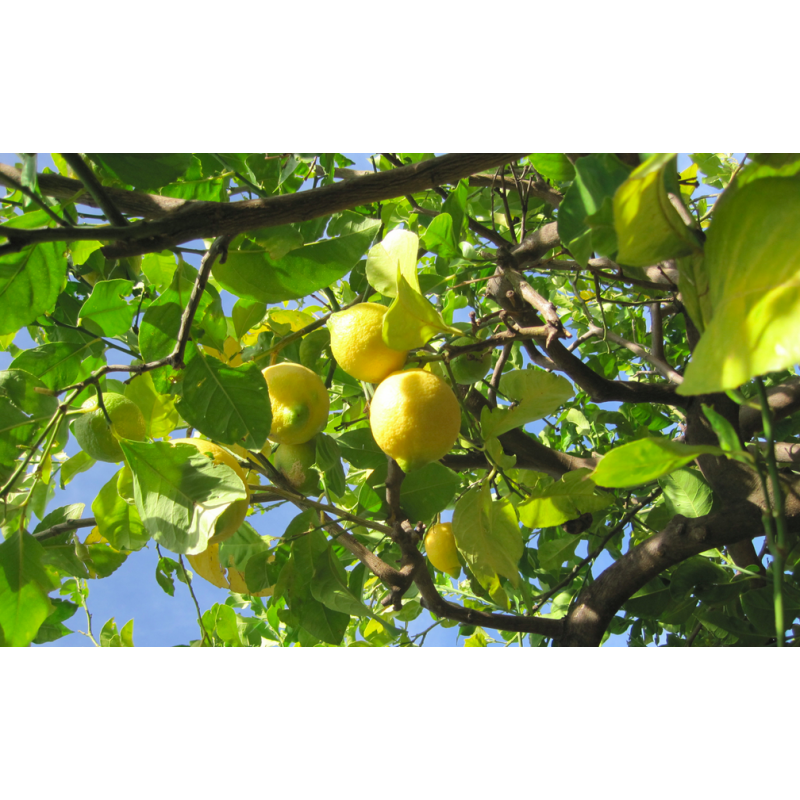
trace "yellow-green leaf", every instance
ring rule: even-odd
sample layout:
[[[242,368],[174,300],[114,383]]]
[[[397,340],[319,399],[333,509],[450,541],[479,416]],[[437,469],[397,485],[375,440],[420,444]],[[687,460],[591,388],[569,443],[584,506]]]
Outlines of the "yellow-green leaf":
[[[507,577],[515,587],[519,582],[518,563],[523,553],[524,546],[515,511],[508,498],[493,501],[489,484],[485,482],[482,487],[476,487],[466,492],[455,505],[452,525],[457,547],[480,583],[487,589],[497,582],[498,574]]]
[[[420,293],[419,289],[412,286],[398,267],[397,276],[398,290],[397,295],[385,315],[383,322],[382,337],[387,346],[396,350],[409,350],[423,346],[434,336],[439,333],[452,333],[457,335],[463,333],[458,329],[447,325],[441,315],[431,303]]]
[[[800,181],[793,178],[763,178],[740,188],[722,202],[708,233],[705,264],[713,315],[696,348],[678,392],[686,396],[734,389],[757,375],[790,367],[800,361],[800,339],[796,334],[800,321]]]
[[[504,373],[500,380],[499,389],[500,394],[516,404],[509,408],[499,407],[491,411],[484,406],[481,413],[481,427],[484,440],[488,440],[512,429],[541,418],[555,411],[575,393],[568,379],[540,369],[524,369]]]
[[[592,480],[599,486],[614,488],[626,488],[649,483],[693,461],[698,455],[707,454],[720,456],[725,454],[720,448],[713,446],[691,446],[663,438],[643,438],[615,448],[604,457],[591,475]]]
[[[686,255],[701,250],[693,233],[683,222],[678,212],[673,206],[668,195],[668,189],[680,201],[676,177],[676,158],[674,154],[656,154],[635,169],[616,191],[613,202],[614,224],[618,241],[618,261],[625,265],[642,267],[654,264],[665,259]]]
[[[551,484],[541,491],[533,494],[516,508],[524,525],[530,528],[540,528],[556,526],[579,517],[584,513],[599,511],[605,508],[613,502],[613,495],[596,493],[594,481],[588,477],[590,470],[582,469],[565,474],[562,479]]]
[[[419,239],[417,235],[409,231],[401,229],[394,229],[388,233],[382,241],[371,248],[367,256],[366,272],[368,283],[383,296],[392,297],[397,296],[397,280],[398,268],[412,287],[419,293],[416,264],[419,245]]]

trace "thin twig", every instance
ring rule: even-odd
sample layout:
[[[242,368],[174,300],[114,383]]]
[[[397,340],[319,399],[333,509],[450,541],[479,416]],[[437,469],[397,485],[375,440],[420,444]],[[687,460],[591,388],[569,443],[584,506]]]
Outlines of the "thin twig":
[[[191,579],[188,574],[183,561],[182,555],[179,554],[179,560],[186,584],[189,590],[195,606],[197,613],[198,622],[203,633],[203,640],[208,642],[209,646],[213,646],[207,631],[206,630],[202,619],[202,615],[198,601],[191,585]]]
[[[116,207],[103,186],[94,174],[91,168],[78,153],[61,153],[64,159],[84,185],[101,210],[112,224],[122,227],[128,225],[128,221]]]

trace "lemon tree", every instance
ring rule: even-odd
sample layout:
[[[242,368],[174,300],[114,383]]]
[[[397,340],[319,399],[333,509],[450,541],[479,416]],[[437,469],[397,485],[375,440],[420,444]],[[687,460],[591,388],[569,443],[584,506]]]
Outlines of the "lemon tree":
[[[195,646],[412,646],[433,640],[485,645],[597,646],[611,638],[635,646],[781,646],[794,644],[800,607],[799,383],[797,362],[800,155],[787,154],[563,154],[376,154],[355,164],[341,153],[165,154],[21,154],[0,175],[0,524],[0,645],[24,646],[77,637],[79,607],[107,620],[93,640],[100,645],[134,645],[133,623],[115,624],[132,602],[197,619],[196,635],[171,643]],[[149,622],[137,612],[137,635]]]

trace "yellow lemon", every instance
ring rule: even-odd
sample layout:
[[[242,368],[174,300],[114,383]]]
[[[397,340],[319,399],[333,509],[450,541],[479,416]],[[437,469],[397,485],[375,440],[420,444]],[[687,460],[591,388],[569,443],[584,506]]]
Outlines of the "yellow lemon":
[[[461,566],[458,560],[456,543],[451,523],[437,523],[430,527],[425,538],[425,545],[428,558],[435,568],[448,574],[457,579],[461,570]]]
[[[217,520],[214,534],[208,542],[217,542],[225,540],[234,534],[241,525],[246,516],[249,504],[250,493],[247,488],[246,475],[235,458],[220,447],[212,442],[205,440],[192,438],[171,440],[171,444],[188,444],[194,446],[198,451],[211,457],[214,464],[223,464],[231,468],[241,480],[248,498],[232,502]]]
[[[319,494],[319,473],[313,468],[316,458],[316,440],[312,440],[303,444],[295,445],[280,444],[272,456],[272,463],[280,471],[295,490],[303,495]]]
[[[450,451],[457,439],[461,423],[460,407],[452,390],[441,378],[421,368],[391,374],[376,389],[370,407],[370,426],[376,442],[384,453],[395,459],[405,472],[420,468],[441,458]]]
[[[94,460],[106,462],[123,462],[123,454],[118,441],[120,439],[143,441],[146,436],[146,425],[141,410],[132,400],[118,393],[104,392],[101,397],[113,425],[109,424],[99,405],[96,396],[84,402],[81,408],[86,412],[73,422],[73,432],[82,449]]]
[[[316,373],[301,365],[290,362],[284,362],[263,369],[263,374],[268,386],[272,413],[272,423],[269,439],[280,444],[302,444],[310,440],[326,426],[329,407],[329,399],[325,385]]]
[[[227,569],[227,579],[219,557],[219,544],[214,543],[201,553],[194,555],[187,555],[188,560],[193,569],[198,575],[219,588],[230,589],[238,593],[261,597],[270,596],[274,590],[274,585],[258,592],[250,592],[247,588],[243,573],[231,567]]]
[[[391,373],[401,369],[406,360],[407,352],[391,349],[383,342],[381,330],[387,308],[377,303],[361,303],[332,315],[328,323],[331,334],[331,350],[336,361],[346,373],[359,380],[372,383],[379,383]]]

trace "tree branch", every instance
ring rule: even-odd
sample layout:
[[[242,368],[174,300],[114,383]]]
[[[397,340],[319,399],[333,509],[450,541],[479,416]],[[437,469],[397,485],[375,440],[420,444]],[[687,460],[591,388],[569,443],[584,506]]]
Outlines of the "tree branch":
[[[69,520],[33,534],[34,538],[40,541],[43,541],[57,536],[68,531],[74,530],[85,527],[95,527],[98,521],[93,517],[89,518],[77,519]]]

